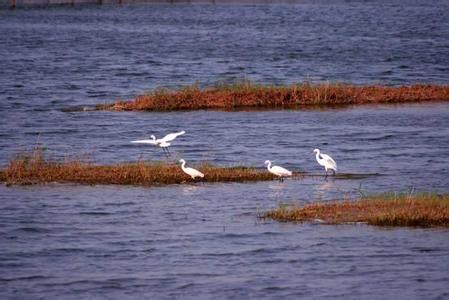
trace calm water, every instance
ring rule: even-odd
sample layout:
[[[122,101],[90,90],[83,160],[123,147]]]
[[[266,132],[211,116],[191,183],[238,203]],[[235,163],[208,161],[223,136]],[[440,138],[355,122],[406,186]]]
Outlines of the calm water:
[[[449,3],[444,1],[332,2],[327,4],[237,5],[149,5],[60,8],[0,11],[0,165],[5,166],[12,155],[40,143],[52,157],[81,155],[101,164],[138,159],[165,160],[161,150],[129,144],[132,140],[179,130],[188,131],[173,144],[174,158],[184,158],[191,163],[206,161],[225,166],[239,164],[262,167],[266,158],[294,170],[320,172],[311,150],[318,147],[335,158],[342,173],[375,174],[359,180],[309,179],[239,184],[196,184],[152,188],[105,186],[50,185],[0,188],[0,298],[143,298],[274,298],[367,298],[440,299],[449,298],[449,233],[442,229],[381,229],[361,225],[335,226],[286,224],[256,219],[257,213],[284,203],[299,203],[357,196],[359,192],[404,191],[449,191],[449,103],[351,107],[340,109],[300,111],[138,113],[64,112],[63,108],[101,103],[119,98],[128,98],[158,86],[174,87],[198,81],[202,84],[246,78],[263,83],[281,84],[308,80],[312,81],[335,80],[357,83],[409,84],[418,82],[449,83]]]

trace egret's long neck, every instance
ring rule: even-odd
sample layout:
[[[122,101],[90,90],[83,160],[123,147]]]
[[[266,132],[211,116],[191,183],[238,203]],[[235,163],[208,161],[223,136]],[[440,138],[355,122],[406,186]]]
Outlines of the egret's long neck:
[[[316,158],[317,160],[321,160],[320,155],[320,151],[317,151],[316,154]]]
[[[271,162],[272,161],[268,162],[267,167],[268,170],[272,169],[271,168]]]
[[[183,170],[185,169],[185,165],[186,163],[187,162],[183,161],[181,166]]]

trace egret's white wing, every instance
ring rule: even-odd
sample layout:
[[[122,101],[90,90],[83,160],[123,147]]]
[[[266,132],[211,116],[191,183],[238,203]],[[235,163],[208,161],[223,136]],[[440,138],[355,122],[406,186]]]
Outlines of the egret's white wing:
[[[188,167],[183,170],[189,175],[194,178],[195,177],[199,177],[203,178],[204,176],[204,174],[197,170],[189,167]]]
[[[172,141],[178,137],[180,135],[186,134],[185,133],[185,131],[182,131],[180,132],[167,134],[167,135],[160,139],[163,142],[167,142]]]
[[[292,174],[292,172],[282,167],[278,166],[273,166],[271,169],[271,171],[275,174],[279,176],[291,176]]]
[[[158,140],[147,139],[145,140],[139,140],[131,141],[131,143],[138,144],[147,144],[156,145],[158,144]]]
[[[337,169],[337,165],[335,161],[328,155],[324,154],[321,154],[322,157],[326,164],[328,168],[332,168]]]

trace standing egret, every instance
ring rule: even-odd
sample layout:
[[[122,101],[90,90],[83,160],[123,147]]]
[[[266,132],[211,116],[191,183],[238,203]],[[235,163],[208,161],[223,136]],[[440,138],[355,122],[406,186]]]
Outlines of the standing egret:
[[[333,174],[334,176],[337,170],[337,165],[336,163],[329,155],[321,153],[319,149],[314,149],[313,151],[316,155],[316,159],[319,164],[325,168],[326,176],[327,176],[328,169],[332,170],[333,172]]]
[[[204,176],[204,174],[197,170],[193,168],[187,167],[185,167],[186,162],[184,159],[180,159],[179,163],[180,162],[182,164],[181,167],[183,171],[184,172],[188,175],[192,177],[192,179],[196,179],[194,178],[199,177],[203,178]]]
[[[163,149],[164,153],[168,156],[170,154],[169,147],[172,144],[168,142],[170,142],[177,138],[179,136],[185,134],[185,131],[179,131],[181,132],[167,134],[167,135],[160,139],[155,139],[157,138],[153,135],[149,136],[152,139],[131,141],[131,143],[145,144],[149,144],[153,145],[158,146]]]
[[[266,160],[265,163],[266,166],[267,164],[267,168],[269,172],[279,177],[280,177],[280,181],[282,182],[284,177],[291,176],[292,176],[292,172],[282,167],[278,166],[271,166],[271,162],[270,160]]]

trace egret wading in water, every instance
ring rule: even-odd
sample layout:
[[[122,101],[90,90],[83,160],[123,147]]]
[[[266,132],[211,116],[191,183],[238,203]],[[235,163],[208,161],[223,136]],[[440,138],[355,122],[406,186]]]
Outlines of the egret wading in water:
[[[318,163],[322,166],[324,166],[326,174],[326,178],[328,175],[328,170],[332,170],[333,171],[333,175],[335,175],[337,170],[337,165],[336,163],[329,155],[321,153],[319,149],[314,149],[313,151],[316,155],[316,159]]]
[[[265,163],[266,166],[267,164],[267,168],[269,172],[279,177],[281,182],[283,181],[284,177],[292,176],[292,172],[282,167],[278,166],[271,166],[271,164],[272,164],[270,160],[266,160]]]
[[[204,178],[204,174],[197,170],[193,168],[187,167],[185,167],[186,162],[184,159],[180,159],[181,167],[184,173],[185,173],[190,176],[191,176],[192,179],[194,179],[197,177]]]
[[[181,132],[167,134],[167,135],[160,139],[155,139],[157,138],[153,135],[149,136],[152,139],[131,141],[131,143],[142,144],[150,144],[156,146],[158,146],[163,149],[164,153],[168,156],[170,155],[169,147],[172,143],[168,143],[174,140],[179,136],[185,134],[185,131],[179,131]]]

